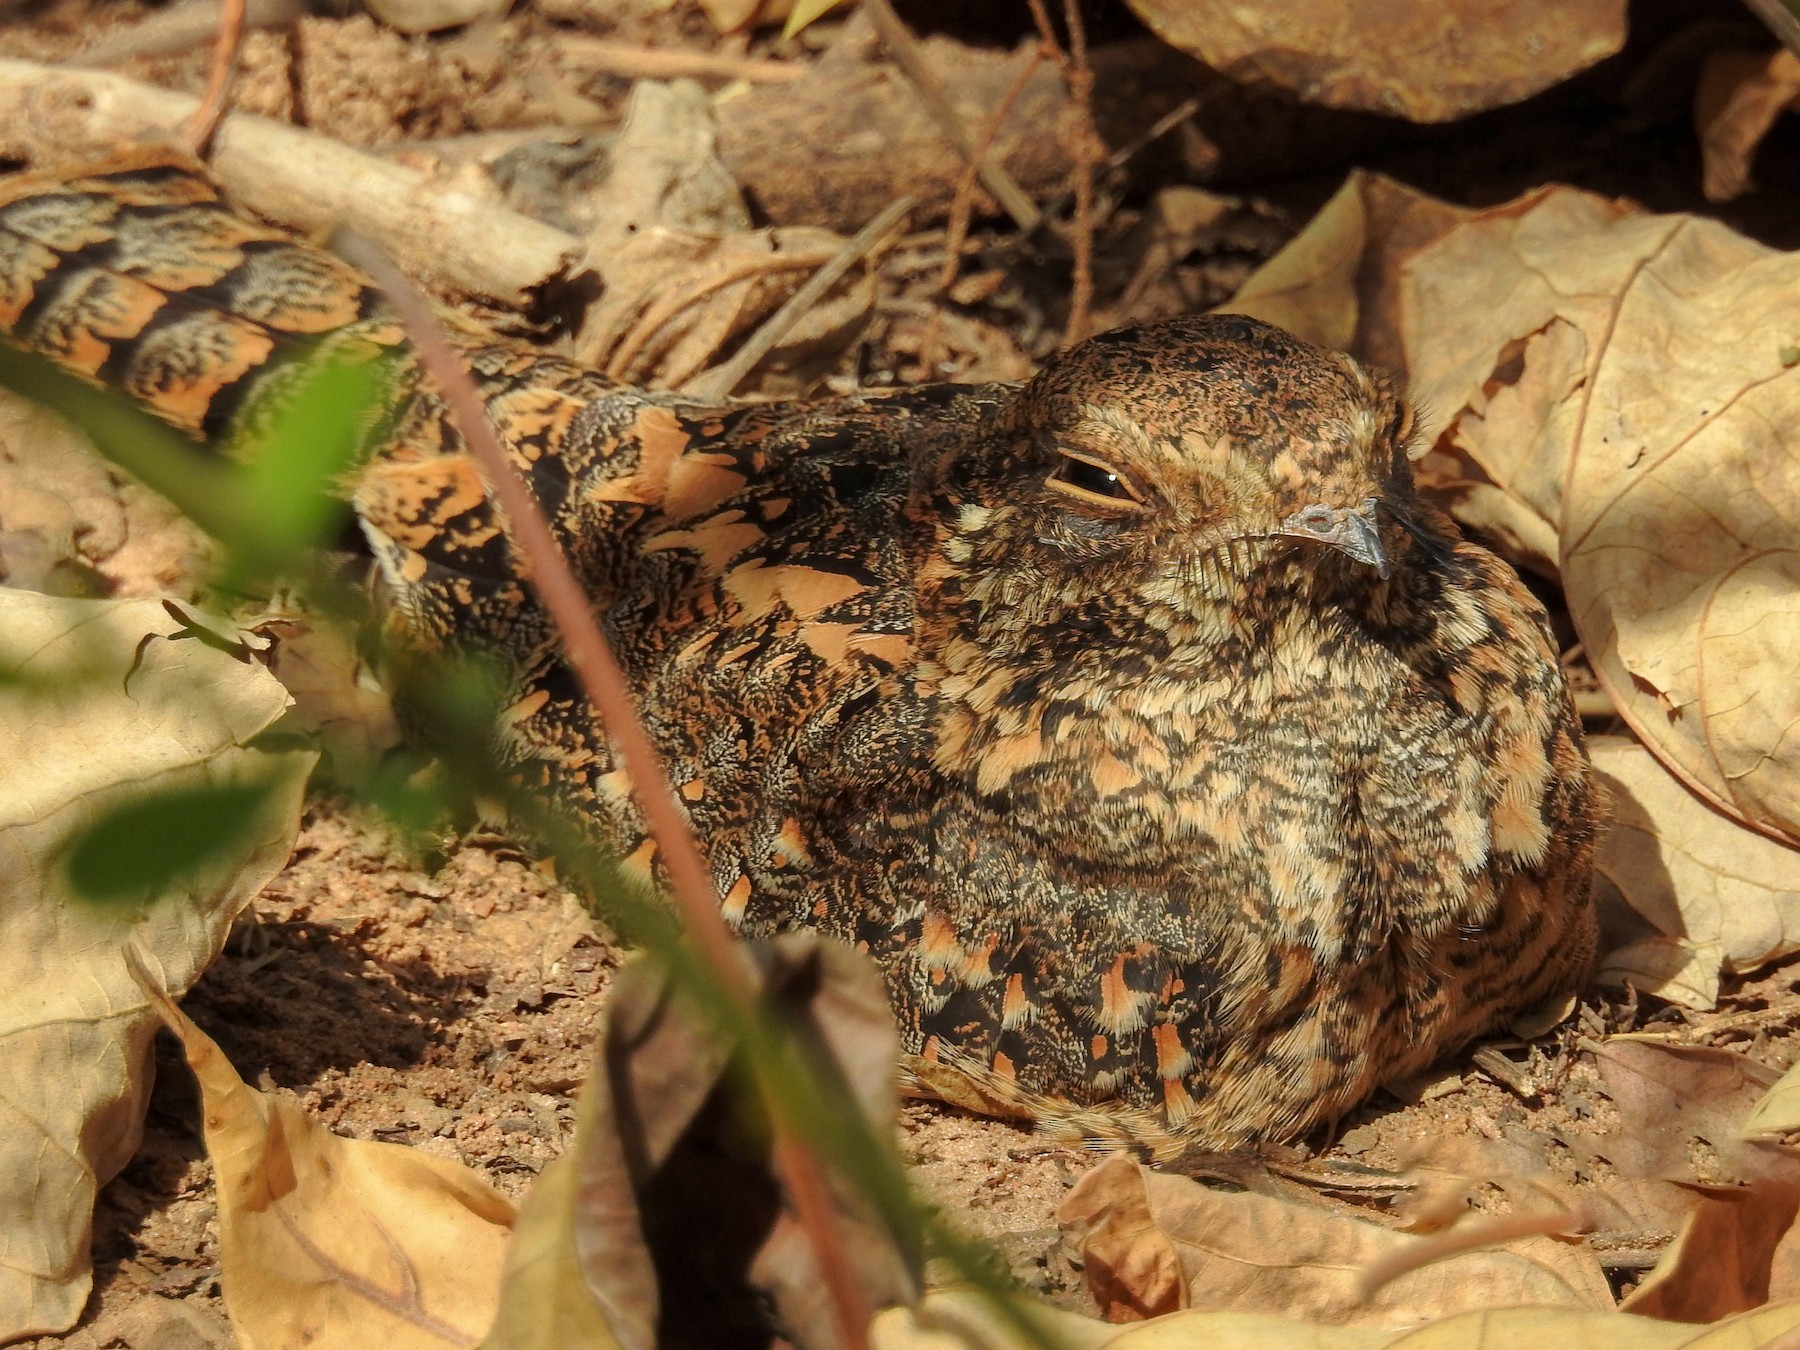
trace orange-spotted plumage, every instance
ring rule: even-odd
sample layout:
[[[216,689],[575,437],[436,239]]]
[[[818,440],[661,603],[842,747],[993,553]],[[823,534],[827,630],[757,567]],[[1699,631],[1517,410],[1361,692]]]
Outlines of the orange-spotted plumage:
[[[460,325],[454,338],[604,621],[710,861],[728,920],[748,933],[809,926],[857,943],[882,965],[912,1063],[940,1086],[949,1065],[997,1101],[1080,1122],[1091,1113],[1212,1144],[1297,1135],[1583,977],[1594,939],[1589,872],[1598,800],[1543,612],[1513,573],[1413,494],[1406,406],[1382,376],[1243,317],[1196,317],[1106,334],[1054,359],[1025,386],[924,387],[888,396],[717,408],[620,387],[565,361]],[[351,492],[390,598],[417,644],[493,644],[511,657],[517,685],[500,735],[518,768],[638,869],[656,866],[610,748],[576,690],[455,432],[369,284],[344,264],[233,214],[193,169],[145,160],[71,179],[21,178],[0,189],[0,318],[16,338],[128,391],[194,435],[222,441],[277,402],[287,358],[350,342],[385,351],[393,373],[393,416]]]

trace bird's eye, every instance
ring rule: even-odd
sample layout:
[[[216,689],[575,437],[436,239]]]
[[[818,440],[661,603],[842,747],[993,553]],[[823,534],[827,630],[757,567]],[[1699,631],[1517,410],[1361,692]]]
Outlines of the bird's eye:
[[[1069,504],[1114,514],[1147,512],[1149,508],[1133,485],[1125,477],[1102,463],[1062,452],[1058,463],[1045,480],[1047,487],[1056,492]]]

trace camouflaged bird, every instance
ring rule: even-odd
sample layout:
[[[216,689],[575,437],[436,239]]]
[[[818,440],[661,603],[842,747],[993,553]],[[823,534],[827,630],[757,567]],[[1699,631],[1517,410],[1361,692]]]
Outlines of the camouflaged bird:
[[[1544,613],[1513,572],[1414,494],[1409,409],[1384,377],[1249,318],[1191,317],[1105,334],[1053,359],[1026,385],[930,386],[882,396],[714,408],[626,388],[517,342],[454,328],[484,399],[600,613],[710,862],[727,919],[745,934],[808,926],[858,944],[882,966],[910,1062],[926,1082],[1047,1117],[1161,1131],[1209,1144],[1296,1136],[1584,977],[1595,937],[1589,889],[1597,796]],[[419,645],[491,643],[510,655],[518,680],[502,736],[511,759],[641,870],[656,865],[611,750],[566,668],[456,432],[371,285],[343,262],[233,213],[191,167],[144,161],[74,179],[20,177],[0,191],[0,322],[20,340],[129,393],[195,436],[219,443],[278,405],[288,359],[356,342],[389,352],[395,410],[351,492],[390,598]]]

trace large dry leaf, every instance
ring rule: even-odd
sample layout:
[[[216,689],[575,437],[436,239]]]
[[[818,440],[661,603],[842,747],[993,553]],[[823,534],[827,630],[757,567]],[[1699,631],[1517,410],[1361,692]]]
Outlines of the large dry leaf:
[[[1800,110],[1800,56],[1782,46],[1764,54],[1728,49],[1708,53],[1695,96],[1694,115],[1703,153],[1704,193],[1713,202],[1731,201],[1751,189],[1751,163],[1759,145],[1783,110]]]
[[[949,1289],[931,1292],[915,1306],[901,1306],[882,1311],[873,1319],[869,1334],[870,1350],[1046,1350],[1098,1350],[1121,1337],[1122,1328],[1020,1298],[1011,1311],[1029,1324],[1036,1335],[1028,1336],[987,1298],[968,1289]]]
[[[13,587],[73,594],[98,592],[122,597],[190,593],[209,549],[205,537],[167,502],[108,465],[85,438],[56,415],[5,390],[0,390],[0,580]]]
[[[1791,675],[1800,655],[1800,368],[1783,363],[1800,327],[1791,300],[1800,281],[1800,255],[1775,253],[1715,223],[1682,216],[1651,216],[1572,189],[1550,189],[1483,213],[1418,252],[1404,272],[1403,313],[1414,389],[1442,432],[1557,528],[1570,612],[1601,684],[1637,736],[1693,790],[1751,826],[1791,843],[1800,839],[1800,684]]]
[[[1251,1192],[1215,1190],[1186,1177],[1158,1174],[1121,1155],[1087,1173],[1059,1206],[1058,1217],[1069,1237],[1080,1244],[1089,1289],[1110,1320],[1150,1317],[1182,1308],[1275,1312],[1301,1316],[1329,1325],[1406,1326],[1461,1311],[1526,1303],[1581,1308],[1610,1308],[1613,1302],[1602,1270],[1582,1246],[1539,1236],[1451,1257],[1397,1276],[1364,1302],[1359,1285],[1364,1267],[1392,1262],[1426,1241],[1335,1210]]]
[[[1800,1327],[1800,1301],[1753,1310],[1706,1328],[1605,1311],[1512,1307],[1469,1312],[1406,1331],[1319,1327],[1287,1318],[1260,1314],[1191,1312],[1176,1314],[1136,1327],[1105,1343],[1107,1350],[1238,1350],[1540,1350],[1547,1345],[1562,1350],[1791,1350],[1793,1332]]]
[[[1777,1160],[1769,1172],[1743,1187],[1711,1188],[1700,1196],[1664,1257],[1622,1304],[1623,1311],[1674,1321],[1695,1323],[1712,1322],[1769,1302],[1775,1259],[1800,1210],[1800,1181],[1791,1159]]]
[[[1626,1035],[1610,1037],[1595,1053],[1605,1090],[1617,1107],[1625,1127],[1602,1138],[1579,1136],[1564,1140],[1590,1156],[1604,1157],[1626,1177],[1729,1183],[1758,1174],[1740,1147],[1744,1124],[1778,1078],[1776,1072],[1738,1052],[1713,1047],[1677,1045],[1648,1037]],[[1696,1169],[1695,1140],[1713,1149],[1705,1172]]]
[[[158,1014],[179,1039],[201,1089],[207,1151],[214,1164],[219,1214],[220,1270],[226,1309],[243,1350],[441,1350],[474,1345],[495,1315],[506,1244],[516,1215],[512,1202],[464,1165],[397,1144],[354,1140],[334,1135],[287,1096],[256,1091],[243,1083],[219,1048],[139,968],[139,979]]]
[[[215,956],[236,913],[285,863],[297,830],[300,794],[314,757],[309,753],[270,755],[244,747],[281,715],[288,697],[269,673],[197,641],[176,639],[183,626],[154,601],[80,601],[0,589],[0,667],[17,667],[30,684],[0,690],[0,916],[0,1215],[0,1339],[67,1329],[86,1301],[90,1280],[88,1242],[95,1191],[135,1150],[148,1084],[148,1047],[156,1021],[124,966],[123,944],[135,941],[171,989],[186,989]],[[143,903],[102,907],[75,901],[60,866],[70,834],[143,790],[270,781],[278,784],[236,856],[216,858],[178,886]]]
[[[540,1350],[574,1344],[647,1350],[659,1344],[723,1345],[773,1313],[792,1341],[808,1348],[840,1344],[811,1247],[787,1207],[771,1165],[766,1125],[744,1110],[735,1048],[712,1034],[704,1017],[676,994],[662,966],[640,958],[615,977],[602,1026],[598,1068],[583,1093],[575,1143],[528,1200],[521,1241],[510,1258],[500,1312],[484,1350]],[[892,1068],[899,1050],[882,982],[868,958],[807,932],[751,946],[763,994],[818,1048],[840,1084],[845,1109],[859,1110],[882,1139],[892,1135],[898,1108]],[[880,1223],[860,1194],[833,1187],[843,1249],[873,1308],[914,1301],[919,1287],[918,1255]]]
[[[1343,350],[1402,375],[1406,373],[1399,312],[1399,273],[1408,258],[1473,213],[1376,174],[1356,169],[1299,234],[1251,275],[1221,312],[1243,313],[1280,326],[1314,343]]]
[[[1611,801],[1613,818],[1596,859],[1604,941],[1596,979],[1616,987],[1626,984],[1690,1008],[1709,1009],[1715,1005],[1721,972],[1740,973],[1800,950],[1800,851],[1748,831],[1692,794],[1641,746],[1623,737],[1595,737],[1589,747]]]
[[[1743,1313],[1706,1327],[1604,1311],[1511,1307],[1466,1313],[1407,1330],[1323,1326],[1288,1317],[1260,1313],[1187,1311],[1124,1327],[1107,1326],[1040,1309],[1049,1344],[1061,1350],[1263,1350],[1539,1350],[1546,1345],[1575,1350],[1792,1350],[1792,1334],[1800,1325],[1800,1302],[1785,1302]],[[870,1337],[873,1350],[1023,1350],[1027,1343],[982,1313],[966,1294],[931,1295],[920,1314],[898,1309],[877,1318]]]
[[[1305,101],[1405,117],[1415,122],[1439,122],[1519,101],[1619,51],[1625,36],[1625,0],[1261,0],[1227,5],[1178,0],[1128,0],[1132,8],[1161,38],[1241,82],[1271,84]]]

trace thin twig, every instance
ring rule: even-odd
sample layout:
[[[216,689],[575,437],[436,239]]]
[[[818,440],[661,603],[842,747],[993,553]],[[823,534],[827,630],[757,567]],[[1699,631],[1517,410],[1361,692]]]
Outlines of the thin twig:
[[[1780,41],[1796,56],[1800,56],[1800,15],[1783,0],[1745,0],[1746,4]]]
[[[589,600],[568,565],[532,493],[495,432],[465,364],[442,335],[429,305],[382,252],[358,236],[339,236],[339,252],[367,272],[386,295],[506,519],[508,533],[526,560],[530,584],[555,624],[569,662],[615,746],[654,845],[662,857],[676,911],[710,977],[747,1018],[756,1016],[756,997],[743,949],[724,923],[710,870],[686,821],[630,693],[628,683],[596,621]],[[865,1350],[871,1312],[845,1253],[822,1167],[764,1083],[774,1134],[774,1157],[797,1217],[807,1235],[846,1346]]]
[[[965,160],[975,161],[983,184],[1022,231],[1033,231],[1041,221],[1041,213],[1021,186],[991,154],[976,155],[971,135],[926,63],[917,39],[894,11],[889,0],[862,0],[862,11],[868,15],[890,54],[921,98],[924,107]]]
[[[1546,1211],[1527,1211],[1468,1219],[1442,1232],[1420,1239],[1369,1263],[1358,1274],[1357,1293],[1365,1304],[1385,1285],[1414,1270],[1480,1248],[1540,1235],[1557,1236],[1583,1232],[1592,1227],[1589,1217],[1576,1209],[1563,1208]]]
[[[183,142],[195,157],[205,156],[227,108],[230,90],[240,56],[246,21],[246,0],[222,0],[206,86],[200,103],[184,127]]]
[[[809,67],[799,62],[770,60],[723,54],[652,48],[575,34],[558,34],[554,52],[566,64],[626,78],[671,79],[682,78],[740,79],[753,83],[787,83],[803,78]]]
[[[360,151],[327,136],[243,112],[227,113],[214,139],[210,170],[236,204],[302,233],[325,229],[344,220],[400,256],[409,272],[441,287],[527,310],[545,293],[559,299],[583,240],[407,167]],[[36,159],[116,153],[119,146],[142,141],[167,143],[198,106],[194,98],[106,72],[0,59],[0,152]]]
[[[878,214],[821,267],[725,361],[710,370],[702,372],[683,386],[683,392],[702,401],[724,400],[783,337],[860,260],[873,251],[917,204],[913,197],[902,196]]]
[[[1058,60],[1080,118],[1076,134],[1074,177],[1075,212],[1071,242],[1073,257],[1073,280],[1069,318],[1061,344],[1066,348],[1084,339],[1089,326],[1093,287],[1092,268],[1094,171],[1101,145],[1093,120],[1092,103],[1093,77],[1078,0],[1064,0],[1064,16],[1070,39],[1068,54],[1063,53],[1043,0],[1027,0],[1042,43]]]
[[[974,190],[979,165],[985,160],[1008,115],[1048,53],[1041,42],[1023,65],[1018,75],[986,120],[956,186],[946,232],[945,257],[935,287],[939,293],[947,291],[955,277],[972,215]]]

